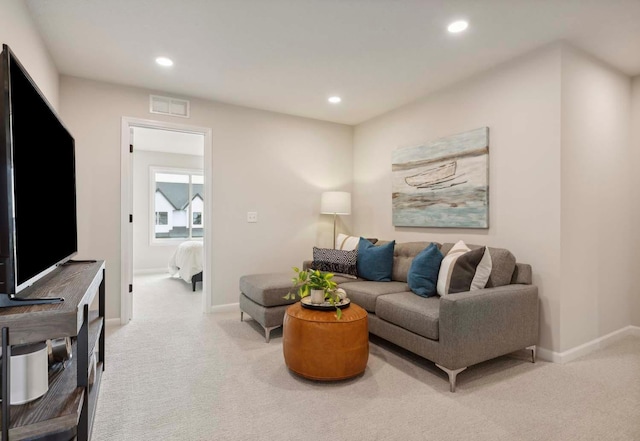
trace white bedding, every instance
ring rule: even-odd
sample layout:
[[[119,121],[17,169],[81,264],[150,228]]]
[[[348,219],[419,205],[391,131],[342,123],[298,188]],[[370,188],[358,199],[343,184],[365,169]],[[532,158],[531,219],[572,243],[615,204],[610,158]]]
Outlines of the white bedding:
[[[203,271],[203,243],[200,241],[187,241],[180,244],[170,258],[168,266],[170,274],[174,277],[177,273],[184,281],[191,283],[192,276]]]

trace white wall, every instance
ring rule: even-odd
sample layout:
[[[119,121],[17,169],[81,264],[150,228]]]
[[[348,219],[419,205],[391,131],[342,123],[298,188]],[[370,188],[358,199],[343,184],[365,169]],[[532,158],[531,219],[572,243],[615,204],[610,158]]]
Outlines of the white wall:
[[[213,236],[213,305],[238,302],[238,280],[242,274],[278,271],[285,271],[311,257],[312,245],[328,246],[332,244],[332,217],[319,214],[320,194],[326,189],[351,191],[353,129],[348,126],[324,122],[196,99],[191,101],[191,119],[151,115],[148,111],[150,93],[164,93],[62,76],[60,92],[61,113],[76,139],[80,257],[107,259],[107,317],[118,317],[120,312],[120,134],[122,116],[159,120],[212,128],[213,138]],[[246,222],[247,211],[258,211],[259,222],[251,225]],[[352,216],[344,216],[345,223]]]
[[[640,165],[640,114],[635,114],[635,149],[630,145],[631,83],[630,78],[567,45],[559,44],[544,48],[356,127],[354,138],[354,165],[355,233],[388,239],[452,242],[462,239],[470,243],[485,244],[511,249],[518,260],[532,265],[541,300],[540,346],[555,352],[562,352],[640,321],[637,275],[640,258],[640,234],[635,226],[640,225],[640,178],[630,167]],[[390,153],[397,147],[416,144],[482,126],[490,127],[490,228],[486,230],[465,230],[392,227]],[[636,109],[640,109],[640,80],[636,79],[634,93]]]
[[[54,108],[58,109],[59,77],[57,69],[30,15],[26,0],[0,0],[0,43],[8,45],[32,77],[47,99]]]
[[[177,243],[157,245],[150,245],[150,231],[151,220],[149,219],[151,211],[150,204],[150,166],[172,167],[186,169],[202,170],[204,165],[202,156],[188,155],[138,150],[134,150],[133,157],[133,210],[134,218],[133,231],[134,241],[133,245],[134,271],[148,269],[167,269],[169,259],[177,247]],[[171,211],[169,211],[168,219],[171,224],[173,218]],[[174,209],[169,205],[169,210]],[[167,229],[172,228],[167,225]]]
[[[632,324],[636,326],[640,326],[640,173],[636,172],[640,169],[640,76],[636,76],[632,82],[632,110],[631,133],[632,138],[631,153],[632,157],[631,161],[632,171],[631,199],[633,204],[632,219],[632,260],[633,264],[631,269],[633,276],[631,296],[632,300]]]
[[[561,317],[562,352],[627,326],[631,323],[632,249],[630,245],[632,212],[629,126],[631,82],[629,78],[587,55],[569,47],[562,50],[562,221],[561,237],[562,295]]]
[[[462,239],[469,243],[486,244],[511,250],[519,262],[531,263],[534,273],[534,283],[538,285],[541,299],[541,322],[540,345],[547,348],[559,347],[560,259],[560,48],[553,47],[510,62],[486,73],[357,126],[354,137],[354,233],[399,241],[426,241],[453,242]],[[398,147],[416,144],[487,125],[490,131],[490,228],[486,230],[419,228],[394,228],[392,223],[391,188],[391,152]]]

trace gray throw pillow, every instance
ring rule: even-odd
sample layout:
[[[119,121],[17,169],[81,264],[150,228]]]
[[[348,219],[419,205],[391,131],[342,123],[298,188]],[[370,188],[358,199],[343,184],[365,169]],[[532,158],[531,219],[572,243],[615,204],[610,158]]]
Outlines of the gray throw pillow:
[[[502,248],[497,248],[489,247],[489,252],[491,253],[492,263],[492,271],[486,287],[497,287],[511,284],[510,283],[516,266],[516,258],[510,251]]]

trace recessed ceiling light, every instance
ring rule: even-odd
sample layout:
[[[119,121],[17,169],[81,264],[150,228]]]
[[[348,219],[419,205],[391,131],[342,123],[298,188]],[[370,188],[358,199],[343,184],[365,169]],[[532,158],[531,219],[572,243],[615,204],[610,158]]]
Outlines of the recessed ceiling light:
[[[328,97],[328,101],[333,104],[336,104],[341,102],[343,100],[338,96],[333,96],[329,98]]]
[[[174,64],[172,60],[166,57],[159,57],[155,60],[157,64],[158,64],[165,67],[169,67],[173,65]]]
[[[468,23],[468,22],[463,20],[459,20],[452,23],[447,28],[450,33],[458,33],[463,31],[467,29],[469,24]]]

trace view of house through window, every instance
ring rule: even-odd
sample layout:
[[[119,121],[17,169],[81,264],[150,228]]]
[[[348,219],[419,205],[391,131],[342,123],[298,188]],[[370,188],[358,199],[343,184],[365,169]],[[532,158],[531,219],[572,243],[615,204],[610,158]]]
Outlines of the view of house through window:
[[[154,239],[187,239],[203,237],[203,225],[204,179],[201,171],[193,171],[162,169],[161,171],[152,168],[154,212],[155,210]]]

